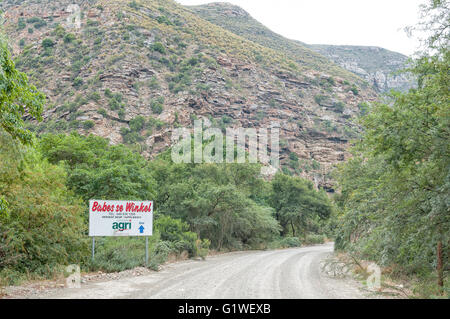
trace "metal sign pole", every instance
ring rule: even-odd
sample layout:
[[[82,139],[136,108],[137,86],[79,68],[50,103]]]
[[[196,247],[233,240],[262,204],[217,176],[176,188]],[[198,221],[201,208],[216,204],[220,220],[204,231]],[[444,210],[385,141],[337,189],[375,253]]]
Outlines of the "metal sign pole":
[[[144,237],[146,238],[146,247],[145,262],[147,268],[148,266],[148,261],[149,257],[148,252],[148,236]]]
[[[92,260],[94,260],[95,250],[95,238],[93,235],[92,240]]]

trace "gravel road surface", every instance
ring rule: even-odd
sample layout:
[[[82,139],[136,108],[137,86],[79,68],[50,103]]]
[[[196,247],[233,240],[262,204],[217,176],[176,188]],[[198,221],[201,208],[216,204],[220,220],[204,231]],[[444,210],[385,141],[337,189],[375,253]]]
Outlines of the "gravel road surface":
[[[267,251],[251,251],[230,253],[208,257],[205,261],[189,260],[166,265],[161,271],[142,276],[125,278],[100,282],[92,282],[84,284],[79,288],[64,288],[46,295],[45,298],[155,298],[181,298],[185,299],[208,298],[265,298],[269,299],[286,298],[367,298],[367,294],[361,289],[362,285],[353,280],[333,278],[321,271],[321,261],[331,254],[333,250],[332,244],[326,244],[316,246]]]

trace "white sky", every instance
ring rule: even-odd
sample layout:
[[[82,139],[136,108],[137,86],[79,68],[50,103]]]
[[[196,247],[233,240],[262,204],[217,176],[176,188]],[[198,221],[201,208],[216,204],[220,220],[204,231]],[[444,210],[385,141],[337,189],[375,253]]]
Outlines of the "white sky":
[[[419,5],[428,2],[425,0],[227,0],[227,2],[237,5],[249,12],[252,17],[259,21],[273,31],[291,39],[299,40],[311,44],[364,45],[381,47],[408,55],[413,54],[418,47],[419,43],[417,39],[409,38],[404,31],[404,27],[417,24],[419,20]],[[215,2],[206,0],[176,0],[179,4],[188,5],[194,5]]]

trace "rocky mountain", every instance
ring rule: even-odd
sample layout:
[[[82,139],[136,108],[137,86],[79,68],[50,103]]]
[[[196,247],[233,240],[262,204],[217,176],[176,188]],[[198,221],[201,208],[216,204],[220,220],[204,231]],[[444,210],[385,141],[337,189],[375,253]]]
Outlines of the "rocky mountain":
[[[399,73],[398,71],[404,69],[407,65],[408,57],[402,54],[384,49],[379,47],[365,46],[349,46],[321,45],[310,45],[309,47],[314,50],[327,57],[335,63],[359,76],[374,86],[375,89],[380,92],[387,92],[392,89],[402,91],[406,91],[414,86],[411,76],[405,73]]]
[[[337,72],[335,66],[328,59],[332,61],[344,69],[348,70],[369,83],[379,92],[386,92],[392,89],[401,90],[406,90],[412,87],[412,79],[405,74],[397,74],[397,72],[405,67],[408,58],[402,54],[376,47],[352,46],[309,45],[299,41],[287,39],[273,32],[249,15],[246,11],[239,7],[228,3],[217,2],[198,6],[188,6],[191,10],[203,18],[232,32],[245,38],[276,50],[284,52],[291,58],[300,64],[305,64],[330,73]]]
[[[308,45],[302,42],[288,39],[272,31],[255,19],[247,12],[238,6],[224,2],[214,2],[209,4],[194,6],[187,6],[185,7],[204,19],[248,40],[259,44],[285,54],[300,65],[304,65],[314,69],[350,79],[354,81],[361,81],[361,79],[350,74],[338,66],[322,55],[309,48]]]
[[[207,119],[217,127],[270,127],[274,121],[280,124],[281,161],[284,171],[310,178],[319,186],[332,191],[329,174],[330,167],[348,157],[347,149],[351,138],[357,136],[358,128],[352,120],[364,106],[364,101],[374,101],[378,95],[359,78],[298,43],[302,50],[294,54],[287,49],[277,49],[231,32],[207,21],[190,9],[183,7],[171,0],[144,0],[138,1],[110,0],[8,0],[1,3],[5,21],[4,28],[9,37],[17,68],[29,74],[31,81],[44,91],[48,100],[42,124],[30,121],[29,127],[38,133],[78,131],[83,134],[94,134],[107,138],[114,144],[124,143],[150,157],[170,146],[172,128],[191,126],[194,119]]]

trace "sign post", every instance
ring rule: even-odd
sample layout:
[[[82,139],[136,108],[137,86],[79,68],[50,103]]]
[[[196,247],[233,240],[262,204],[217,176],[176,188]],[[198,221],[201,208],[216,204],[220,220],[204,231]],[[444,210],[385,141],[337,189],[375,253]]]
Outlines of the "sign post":
[[[146,248],[145,263],[146,267],[148,267],[148,261],[149,257],[148,252],[148,236],[146,236]]]
[[[92,237],[92,260],[94,260],[95,250],[95,237]]]
[[[153,201],[125,201],[103,200],[89,200],[89,234],[92,238],[92,259],[94,259],[95,251],[95,236],[146,236],[146,246],[145,259],[146,267],[148,264],[148,236],[152,236],[153,222]]]

